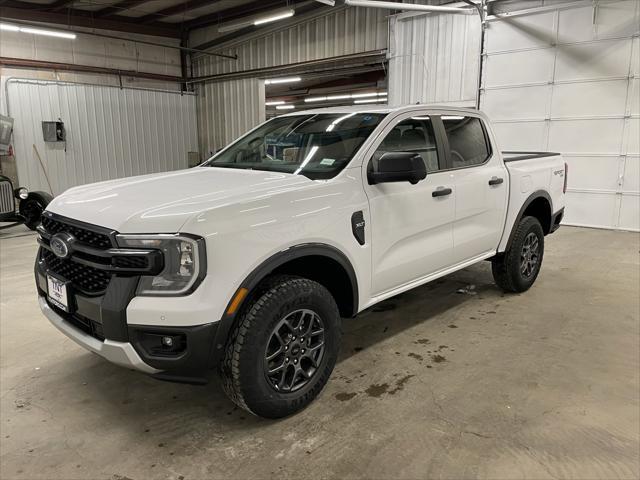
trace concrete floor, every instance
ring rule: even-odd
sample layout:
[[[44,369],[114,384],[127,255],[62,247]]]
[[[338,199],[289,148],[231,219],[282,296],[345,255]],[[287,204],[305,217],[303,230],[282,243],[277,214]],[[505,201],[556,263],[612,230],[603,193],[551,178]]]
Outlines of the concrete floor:
[[[0,478],[94,479],[309,478],[511,478],[639,478],[640,385],[639,234],[564,227],[549,239],[542,274],[533,288],[524,295],[504,295],[493,285],[488,263],[483,263],[389,301],[355,319],[345,321],[344,349],[331,381],[318,400],[305,411],[283,421],[265,421],[236,410],[215,384],[203,387],[164,383],[112,365],[81,349],[48,324],[37,308],[31,266],[36,249],[35,236],[15,230],[1,239],[1,367]],[[476,288],[457,294],[471,284]]]

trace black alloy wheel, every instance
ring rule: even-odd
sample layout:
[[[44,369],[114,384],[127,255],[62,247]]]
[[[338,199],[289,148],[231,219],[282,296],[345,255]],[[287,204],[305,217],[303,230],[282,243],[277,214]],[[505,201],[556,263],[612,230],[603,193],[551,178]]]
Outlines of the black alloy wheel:
[[[324,355],[324,323],[317,313],[308,309],[300,309],[289,314],[278,323],[272,333],[265,352],[265,360],[264,364],[265,374],[273,388],[277,391],[286,393],[296,391],[309,383],[317,371]]]

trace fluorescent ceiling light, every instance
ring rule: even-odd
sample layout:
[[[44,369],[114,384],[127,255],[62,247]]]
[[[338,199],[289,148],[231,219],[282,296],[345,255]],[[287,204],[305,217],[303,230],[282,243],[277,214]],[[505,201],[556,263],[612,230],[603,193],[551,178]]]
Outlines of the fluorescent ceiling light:
[[[2,23],[0,26],[0,30],[18,32],[39,35],[55,37],[69,39],[76,39],[76,34],[67,32],[57,31],[44,29],[29,27],[22,27],[14,25],[6,24]]]
[[[415,117],[411,117],[412,121],[413,120],[423,121],[430,120],[430,116],[417,116]]]
[[[335,6],[335,0],[314,0],[316,1],[323,4],[331,6]]]
[[[268,106],[284,105],[285,103],[285,101],[281,101],[281,100],[279,101],[269,101],[265,102],[265,105]]]
[[[373,103],[382,102],[387,102],[387,99],[385,98],[378,98],[374,99],[355,100],[354,103],[355,104]]]
[[[328,96],[314,97],[308,97],[303,100],[307,103],[326,101],[330,101],[348,99],[364,98],[380,96],[386,96],[388,92],[382,92],[378,93],[374,92],[367,93],[362,93],[348,94]]]
[[[295,10],[291,9],[284,9],[286,10],[279,9],[266,16],[258,16],[247,17],[241,20],[220,25],[218,28],[218,32],[229,32],[241,29],[242,28],[252,26],[257,26],[293,16],[295,14]]]
[[[277,108],[275,109],[282,110],[288,110],[293,109],[296,107],[293,105],[280,105],[275,107]]]
[[[7,31],[12,31],[17,32],[21,29],[18,26],[1,23],[0,24],[0,30]]]
[[[442,116],[441,119],[444,120],[462,120],[466,117],[460,116]]]
[[[345,95],[338,95],[328,96],[327,95],[326,100],[330,101],[331,100],[339,100],[352,98],[351,97],[350,93]]]
[[[275,84],[290,83],[297,82],[301,81],[301,77],[285,77],[287,78],[283,78],[269,79],[265,80],[265,85]]]
[[[351,98],[359,98],[374,97],[378,95],[378,94],[374,92],[372,93],[365,93],[355,94],[351,95]]]
[[[254,21],[252,24],[256,26],[268,23],[287,18],[292,17],[296,12],[292,9],[283,12],[274,14],[270,16],[261,18]]]
[[[314,97],[306,98],[303,100],[307,103],[323,101],[326,101],[327,99],[326,95],[325,97]]]

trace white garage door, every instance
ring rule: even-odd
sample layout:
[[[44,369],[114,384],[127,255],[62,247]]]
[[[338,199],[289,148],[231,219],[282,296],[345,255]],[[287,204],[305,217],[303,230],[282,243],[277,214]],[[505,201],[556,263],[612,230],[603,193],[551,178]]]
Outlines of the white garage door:
[[[633,230],[640,230],[640,42],[638,35],[640,20],[640,0],[601,0],[597,2],[578,2],[490,17],[486,36],[483,80],[482,107],[494,120],[503,149],[548,150],[562,152],[569,166],[566,224]]]

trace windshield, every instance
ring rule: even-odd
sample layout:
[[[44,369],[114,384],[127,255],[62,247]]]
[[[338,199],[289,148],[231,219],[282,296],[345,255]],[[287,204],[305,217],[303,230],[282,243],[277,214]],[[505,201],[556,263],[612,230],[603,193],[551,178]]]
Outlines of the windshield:
[[[313,180],[333,178],[346,166],[367,138],[384,117],[384,114],[362,113],[340,114],[318,114],[277,117],[264,124],[206,162],[201,166],[272,171],[303,175]]]

